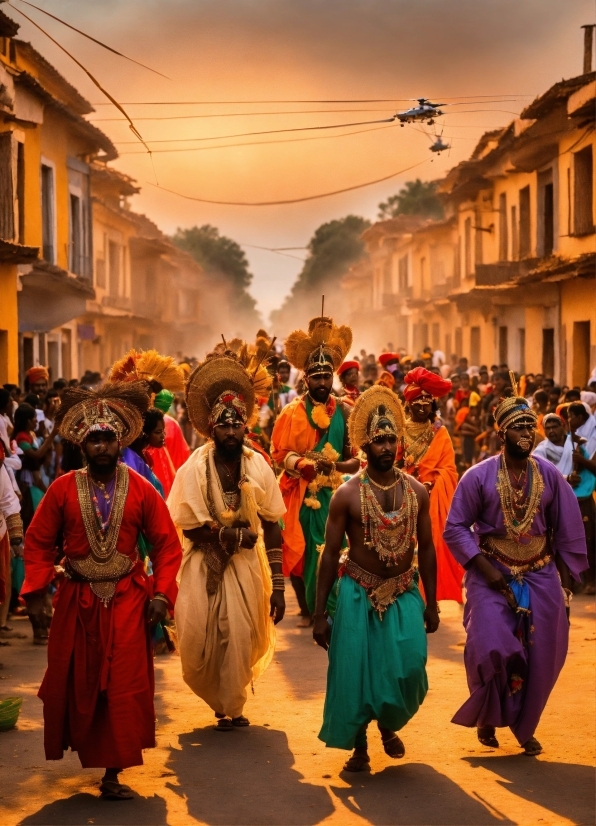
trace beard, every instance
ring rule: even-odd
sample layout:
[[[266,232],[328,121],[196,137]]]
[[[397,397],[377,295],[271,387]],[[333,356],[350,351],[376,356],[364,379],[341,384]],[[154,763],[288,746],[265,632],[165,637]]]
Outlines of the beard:
[[[113,457],[107,457],[110,461],[99,462],[86,456],[89,471],[93,475],[98,475],[100,476],[110,474],[115,470],[119,460],[119,454]]]
[[[386,472],[392,468],[395,462],[395,454],[387,453],[382,454],[378,456],[371,454],[367,454],[368,465],[374,470],[380,473]]]
[[[524,459],[529,457],[533,447],[533,440],[527,439],[520,439],[515,445],[507,439],[505,441],[505,447],[506,451],[512,458],[519,459]]]
[[[243,441],[234,440],[234,445],[231,440],[228,442],[216,443],[216,449],[219,456],[226,461],[232,461],[239,458],[242,452],[243,445]]]
[[[312,391],[309,390],[309,394],[313,400],[319,403],[326,403],[332,390],[325,387],[320,387]]]

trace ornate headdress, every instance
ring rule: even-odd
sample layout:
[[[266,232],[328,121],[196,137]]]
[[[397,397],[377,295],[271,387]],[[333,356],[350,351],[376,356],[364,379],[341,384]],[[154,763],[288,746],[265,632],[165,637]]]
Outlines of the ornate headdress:
[[[247,345],[243,344],[237,353],[227,348],[223,354],[215,352],[208,355],[204,362],[198,365],[189,377],[186,389],[186,399],[188,414],[194,428],[204,437],[209,438],[215,424],[227,421],[239,420],[246,424],[252,418],[257,396],[269,395],[272,379],[259,355],[249,353]]]
[[[452,382],[422,367],[417,367],[406,374],[404,380],[406,386],[404,390],[404,396],[407,402],[411,403],[416,400],[421,401],[425,401],[439,398],[449,393],[452,387]]]
[[[90,432],[99,430],[114,431],[123,447],[129,446],[139,436],[143,428],[143,415],[150,405],[145,385],[141,382],[118,382],[106,384],[96,390],[86,390],[79,388],[67,388],[63,394],[60,407],[56,416],[56,425],[61,436],[69,441],[82,444]]]
[[[395,435],[399,438],[404,431],[406,422],[403,407],[398,397],[389,389],[380,385],[375,385],[363,393],[356,401],[348,422],[349,437],[351,445],[359,448],[369,443],[379,436],[389,433]]]
[[[344,360],[352,344],[352,330],[346,326],[337,327],[331,318],[323,316],[310,320],[308,333],[298,330],[291,333],[285,341],[285,351],[288,359],[293,366],[309,375],[313,375],[337,370]]]
[[[531,408],[525,398],[518,395],[518,388],[514,373],[510,371],[510,376],[513,396],[502,399],[496,407],[493,414],[499,431],[505,433],[508,428],[515,423],[526,423],[531,427],[535,428],[537,420],[537,415]]]
[[[154,392],[158,392],[164,388],[173,392],[180,392],[184,390],[185,380],[185,373],[172,357],[160,355],[156,350],[139,351],[132,349],[121,359],[115,362],[111,369],[109,380],[113,382],[121,381],[125,382],[146,381]]]

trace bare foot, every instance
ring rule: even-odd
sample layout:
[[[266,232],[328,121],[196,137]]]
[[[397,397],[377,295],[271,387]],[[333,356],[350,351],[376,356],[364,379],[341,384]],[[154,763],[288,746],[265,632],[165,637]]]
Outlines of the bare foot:
[[[351,756],[345,764],[343,768],[344,771],[355,772],[370,771],[370,759],[366,747],[356,747]]]
[[[312,618],[309,616],[301,616],[301,618],[297,624],[298,629],[299,628],[307,628],[311,626],[313,622]]]
[[[542,746],[539,742],[535,737],[531,737],[527,742],[523,744],[524,751],[524,755],[529,756],[537,756],[541,754],[543,750]]]

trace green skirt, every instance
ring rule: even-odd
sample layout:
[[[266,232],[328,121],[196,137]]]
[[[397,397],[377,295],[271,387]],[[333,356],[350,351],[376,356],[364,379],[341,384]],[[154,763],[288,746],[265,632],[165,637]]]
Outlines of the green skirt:
[[[397,732],[412,718],[423,701],[428,689],[426,672],[427,642],[423,617],[424,603],[417,587],[400,595],[385,612],[382,621],[371,605],[363,587],[347,575],[340,578],[336,612],[332,628],[323,725],[318,737],[329,747],[352,750],[360,729],[375,719],[383,727]]]

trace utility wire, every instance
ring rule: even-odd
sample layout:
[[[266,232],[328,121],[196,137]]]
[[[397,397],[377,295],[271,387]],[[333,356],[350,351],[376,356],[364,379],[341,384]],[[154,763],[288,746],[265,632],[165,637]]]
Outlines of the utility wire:
[[[375,180],[329,192],[299,198],[274,201],[250,202],[242,202],[224,201],[202,198],[191,196],[148,182],[150,186],[154,186],[160,190],[194,202],[231,206],[276,206],[292,204],[316,200],[360,189],[380,183],[391,179],[420,166],[425,163],[429,162],[431,158],[427,158],[422,161],[378,179]]]
[[[19,0],[19,1],[39,11],[95,43],[105,49],[139,66],[163,77],[169,79],[166,75],[130,57],[107,45],[88,34],[70,24],[64,20],[52,14],[46,10],[26,0]],[[12,5],[12,0],[7,0],[8,3]]]
[[[334,104],[379,103],[403,103],[414,102],[418,100],[411,98],[405,99],[394,98],[392,99],[339,99],[335,100],[319,99],[265,100],[225,100],[209,101],[205,100],[183,101],[125,101],[123,105],[143,105],[160,106],[183,105],[217,105],[286,104]],[[493,94],[495,95],[451,96],[440,96],[448,100],[459,100],[466,98],[473,102],[477,99],[503,97],[515,99],[525,97],[535,97],[535,95],[527,94],[514,95],[504,94]],[[104,101],[92,104],[96,106],[110,105]]]
[[[263,141],[255,141],[226,144],[221,144],[213,146],[188,147],[184,148],[162,149],[153,150],[153,154],[170,153],[195,152],[252,146],[283,145],[298,142],[341,138],[366,133],[379,131],[393,128],[393,125],[388,125],[338,134],[334,134],[320,135],[308,137]],[[138,150],[120,152],[120,156],[125,156],[135,154],[145,154],[145,152]]]

